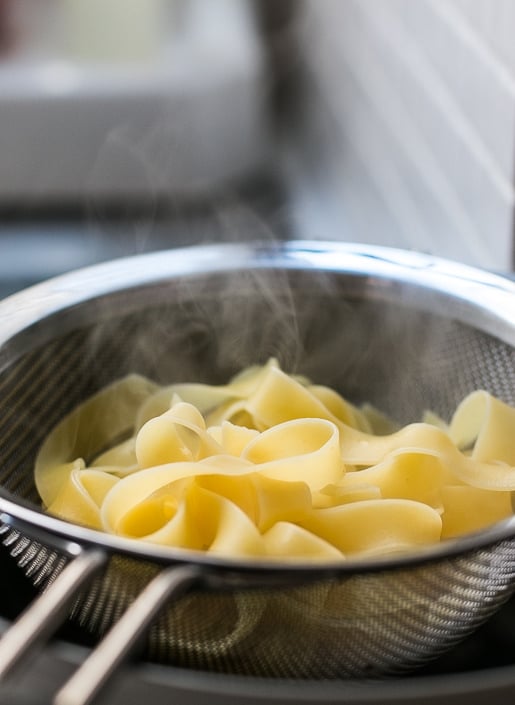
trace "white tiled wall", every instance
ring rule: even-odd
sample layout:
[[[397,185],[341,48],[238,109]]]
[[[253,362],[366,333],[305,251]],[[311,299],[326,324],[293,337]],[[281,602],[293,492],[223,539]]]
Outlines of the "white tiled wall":
[[[515,2],[511,0],[307,0],[299,31],[303,62],[309,76],[307,134],[312,148],[301,155],[310,180],[297,182],[298,211],[301,234],[307,237],[334,237],[361,242],[371,242],[416,249],[501,271],[512,269],[513,165],[515,154]]]

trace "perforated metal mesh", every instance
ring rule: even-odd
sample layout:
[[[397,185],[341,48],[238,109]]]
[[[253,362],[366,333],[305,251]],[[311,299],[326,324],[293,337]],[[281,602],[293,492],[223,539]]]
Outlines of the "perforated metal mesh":
[[[447,418],[464,395],[481,386],[510,403],[515,403],[515,355],[512,347],[450,317],[414,308],[409,295],[377,289],[373,281],[349,286],[345,274],[295,271],[262,271],[205,276],[161,283],[150,290],[125,292],[83,305],[73,316],[46,322],[37,344],[17,342],[0,375],[0,484],[19,497],[38,503],[33,481],[33,460],[43,437],[64,414],[97,389],[128,372],[141,372],[160,382],[195,380],[221,382],[246,365],[277,356],[288,371],[305,373],[318,382],[332,385],[355,401],[373,403],[402,423],[418,419],[427,407]],[[515,572],[515,544],[507,539],[490,548],[415,566],[333,577],[297,587],[194,593],[166,610],[149,632],[147,657],[192,668],[278,677],[330,678],[375,676],[405,671],[448,648],[486,619],[510,595]],[[156,565],[114,556],[106,572],[77,602],[72,617],[100,636],[159,569]],[[35,583],[45,585],[62,568],[64,558],[5,527],[3,540]]]

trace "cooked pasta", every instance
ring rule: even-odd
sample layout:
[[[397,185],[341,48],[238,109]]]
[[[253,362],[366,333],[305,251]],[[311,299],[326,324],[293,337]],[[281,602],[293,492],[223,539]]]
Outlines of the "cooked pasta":
[[[302,560],[343,560],[408,551],[481,529],[512,514],[511,492],[515,489],[515,410],[485,391],[475,391],[465,398],[448,424],[429,412],[422,421],[398,428],[370,406],[356,407],[333,390],[284,372],[273,358],[267,364],[248,368],[225,385],[179,384],[162,387],[138,375],[130,375],[96,394],[68,415],[47,437],[36,459],[35,482],[46,511],[64,519],[118,535],[179,548],[238,558]]]

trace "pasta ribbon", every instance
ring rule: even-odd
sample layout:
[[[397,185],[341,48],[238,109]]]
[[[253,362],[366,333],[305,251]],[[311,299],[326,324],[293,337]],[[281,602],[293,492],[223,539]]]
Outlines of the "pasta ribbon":
[[[55,498],[63,482],[67,479],[66,472],[62,466],[79,458],[89,459],[110,447],[123,435],[133,431],[134,419],[141,404],[159,389],[153,382],[139,375],[130,375],[123,379],[113,383],[91,397],[75,409],[60,422],[46,438],[37,456],[35,466],[35,480],[36,488],[45,506],[50,506]]]
[[[438,512],[423,503],[410,500],[391,499],[357,501],[333,508],[315,510],[305,516],[301,523],[303,527],[340,549],[344,555],[351,556],[360,555],[361,557],[391,553],[396,553],[440,541],[442,521]]]
[[[257,465],[261,474],[267,477],[285,480],[292,482],[303,481],[314,491],[326,484],[340,479],[344,471],[340,453],[338,429],[333,424],[324,420],[313,418],[281,423],[263,432],[244,448],[241,457]]]
[[[402,427],[368,404],[357,407],[330,388],[284,372],[275,359],[247,368],[223,385],[184,383],[160,386],[136,374],[112,383],[69,413],[46,437],[35,463],[35,484],[47,512],[110,533],[173,547],[237,558],[331,561],[413,551],[441,540],[480,530],[511,515],[515,475],[515,409],[483,390],[474,391],[461,402],[448,423],[430,410],[412,423]]]
[[[78,460],[74,462],[60,467],[63,479],[60,488],[52,503],[48,508],[49,512],[60,516],[71,521],[88,525],[94,528],[102,529],[99,509],[107,492],[117,481],[115,476],[99,470],[85,468],[83,461]]]

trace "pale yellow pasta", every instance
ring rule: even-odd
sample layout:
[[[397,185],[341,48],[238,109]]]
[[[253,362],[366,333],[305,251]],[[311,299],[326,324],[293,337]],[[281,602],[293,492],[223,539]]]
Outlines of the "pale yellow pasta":
[[[224,386],[180,383],[163,388],[135,374],[110,385],[73,411],[49,434],[37,457],[34,478],[45,508],[54,515],[110,533],[187,550],[204,551],[223,556],[289,560],[340,560],[411,551],[461,534],[477,531],[512,514],[511,492],[515,489],[515,410],[484,391],[474,391],[462,401],[449,423],[428,411],[421,421],[400,428],[368,404],[359,409],[333,390],[285,373],[273,358],[266,365],[249,367]]]

